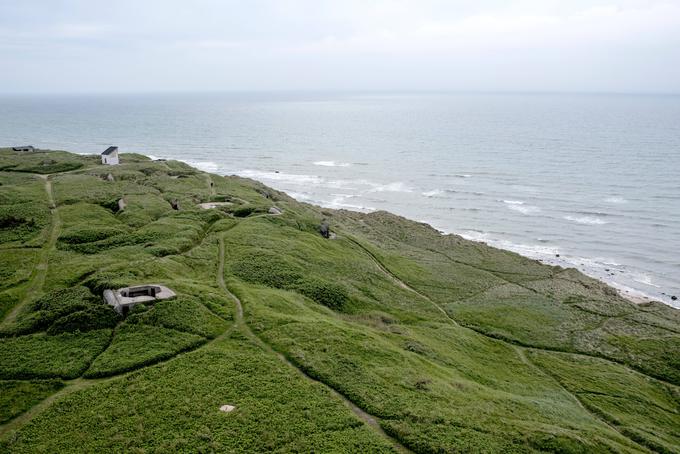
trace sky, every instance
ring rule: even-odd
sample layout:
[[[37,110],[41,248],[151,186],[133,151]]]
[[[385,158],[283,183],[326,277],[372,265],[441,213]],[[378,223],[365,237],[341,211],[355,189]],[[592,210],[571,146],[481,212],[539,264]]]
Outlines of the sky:
[[[82,93],[305,90],[464,91],[520,91],[680,93],[680,0],[479,0],[475,1],[437,0],[88,0],[0,0],[0,93]]]

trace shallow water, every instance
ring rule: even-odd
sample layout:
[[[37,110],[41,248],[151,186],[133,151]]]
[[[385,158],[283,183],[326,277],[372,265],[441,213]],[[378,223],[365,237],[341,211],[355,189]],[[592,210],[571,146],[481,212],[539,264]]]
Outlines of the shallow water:
[[[34,97],[8,97],[0,99],[0,145],[32,144],[38,147],[97,153],[114,143],[124,151],[134,151],[159,157],[181,159],[211,172],[248,176],[285,191],[301,200],[330,207],[369,211],[383,209],[430,223],[435,227],[553,263],[575,267],[629,291],[646,294],[680,308],[680,301],[671,301],[670,295],[680,296],[680,96],[625,95],[445,94],[243,94]]]

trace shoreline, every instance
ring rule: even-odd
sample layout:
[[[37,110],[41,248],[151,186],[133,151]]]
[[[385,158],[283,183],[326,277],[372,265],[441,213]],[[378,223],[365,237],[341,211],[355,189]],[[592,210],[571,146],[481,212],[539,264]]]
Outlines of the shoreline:
[[[647,304],[651,302],[657,302],[680,310],[680,302],[673,302],[670,294],[664,298],[651,295],[640,289],[619,282],[608,277],[609,269],[604,267],[599,274],[595,269],[584,266],[579,266],[577,262],[586,261],[595,262],[591,259],[558,254],[554,257],[549,254],[533,253],[524,248],[519,247],[513,248],[507,241],[494,239],[486,240],[472,237],[464,232],[449,231],[436,226],[429,220],[416,218],[396,212],[389,207],[386,211],[427,224],[444,235],[451,234],[459,236],[467,240],[485,244],[491,247],[516,253],[522,256],[538,261],[543,264],[565,268],[572,268],[615,289],[621,297],[637,304]],[[249,175],[241,175],[237,173],[221,172],[215,167],[203,165],[203,161],[197,161],[193,159],[179,159],[158,154],[150,154],[140,153],[152,160],[165,159],[176,159],[202,172],[225,176],[232,175],[253,180],[271,187],[282,192],[301,203],[309,203],[324,208],[339,209],[335,206],[328,206],[319,201],[300,200],[291,192],[277,187],[270,182],[266,182]],[[341,208],[349,211],[364,212],[358,209],[348,208]],[[369,213],[377,210],[371,209],[365,212]],[[76,153],[86,155],[92,153]],[[572,261],[566,259],[572,257]],[[614,269],[615,265],[610,266]]]

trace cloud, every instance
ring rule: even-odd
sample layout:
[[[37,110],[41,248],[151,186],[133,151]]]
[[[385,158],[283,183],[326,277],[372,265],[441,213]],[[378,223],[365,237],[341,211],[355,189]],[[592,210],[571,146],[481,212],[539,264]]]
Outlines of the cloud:
[[[204,0],[164,0],[100,2],[81,0],[24,0],[20,2],[0,2],[0,60],[7,65],[20,65],[32,70],[31,78],[14,71],[0,73],[0,90],[12,92],[45,90],[70,91],[84,89],[99,91],[146,90],[149,86],[159,90],[358,89],[538,90],[583,91],[680,91],[680,24],[680,2],[644,0],[574,0],[567,2],[536,0],[453,2],[446,0],[259,0],[255,2]]]

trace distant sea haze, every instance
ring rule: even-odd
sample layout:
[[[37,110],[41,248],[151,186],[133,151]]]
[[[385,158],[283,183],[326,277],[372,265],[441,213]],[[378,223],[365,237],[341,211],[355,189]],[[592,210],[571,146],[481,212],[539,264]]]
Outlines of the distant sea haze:
[[[121,150],[180,160],[218,174],[236,174],[257,179],[302,201],[330,207],[364,211],[386,210],[433,225],[439,229],[566,267],[574,267],[606,281],[631,295],[647,295],[679,308],[680,277],[680,97],[665,95],[433,94],[366,94],[247,93],[237,94],[6,97],[0,100],[0,145],[17,144],[95,154],[114,144]]]

